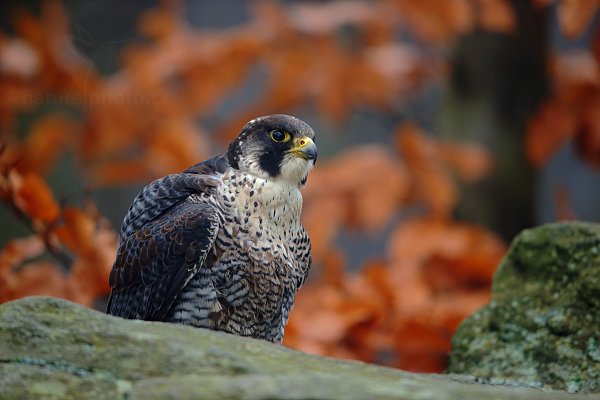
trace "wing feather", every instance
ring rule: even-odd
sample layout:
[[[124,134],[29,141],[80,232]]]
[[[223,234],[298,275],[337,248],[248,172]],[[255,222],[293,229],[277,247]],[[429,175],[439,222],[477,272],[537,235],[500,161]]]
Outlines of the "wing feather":
[[[111,294],[108,307],[108,313],[122,317],[152,320],[163,320],[179,293],[203,265],[216,237],[219,224],[217,214],[213,207],[205,203],[197,203],[183,202],[134,232],[121,243],[110,277]]]
[[[199,175],[186,173],[184,174],[173,174],[154,181],[143,189],[134,200],[128,211],[124,219],[120,234],[120,243],[132,233],[146,224],[164,213],[169,209],[187,198],[189,195],[194,194],[206,193],[212,190],[217,184],[217,180],[209,175]]]
[[[123,222],[116,259],[110,275],[111,294],[108,302],[107,313],[123,317],[150,320],[163,320],[179,293],[204,264],[215,240],[220,225],[216,210],[210,204],[200,201],[200,195],[191,201],[190,194],[211,193],[218,182],[216,178],[205,173],[216,172],[209,164],[203,168],[202,173],[187,171],[185,173],[169,175],[153,182],[141,191],[132,204]]]

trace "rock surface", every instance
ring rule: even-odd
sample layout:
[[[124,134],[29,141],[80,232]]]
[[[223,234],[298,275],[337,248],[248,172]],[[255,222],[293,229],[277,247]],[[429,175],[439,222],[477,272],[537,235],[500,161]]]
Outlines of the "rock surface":
[[[491,301],[487,306],[463,321],[454,336],[448,372],[474,375],[495,382],[508,382],[587,393],[600,392],[600,225],[581,223],[562,223],[547,225],[524,231],[516,238],[494,277]]]
[[[343,361],[308,355],[265,342],[199,329],[163,323],[125,320],[103,314],[66,301],[52,298],[32,297],[0,305],[0,399],[277,399],[502,399],[538,399],[542,393],[536,389],[521,389],[457,382],[458,378],[438,375],[421,375],[357,362]],[[574,398],[563,392],[543,392],[545,399],[570,399]]]

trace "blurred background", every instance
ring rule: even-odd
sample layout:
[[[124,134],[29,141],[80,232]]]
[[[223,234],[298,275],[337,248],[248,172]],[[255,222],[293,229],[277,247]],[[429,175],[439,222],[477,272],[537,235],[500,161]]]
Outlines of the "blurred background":
[[[562,219],[600,220],[600,106],[598,1],[502,0],[236,1],[2,1],[0,9],[0,303],[32,294],[60,296],[103,311],[109,291],[108,277],[116,249],[117,233],[131,200],[146,183],[222,152],[249,119],[265,114],[288,113],[302,118],[316,130],[320,157],[304,191],[303,221],[312,238],[314,265],[291,314],[283,345],[313,353],[374,362],[415,371],[443,371],[451,336],[462,319],[488,302],[492,275],[515,234],[528,227]]]

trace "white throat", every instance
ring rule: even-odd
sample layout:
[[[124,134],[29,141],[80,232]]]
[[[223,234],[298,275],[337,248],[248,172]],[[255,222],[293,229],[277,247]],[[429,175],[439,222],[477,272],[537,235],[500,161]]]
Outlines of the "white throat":
[[[313,161],[304,159],[288,153],[283,160],[280,169],[280,176],[276,178],[287,181],[298,186],[302,186],[305,181],[308,174],[314,165]]]
[[[257,194],[257,198],[262,210],[277,222],[281,223],[299,221],[303,199],[297,184],[281,178],[271,178],[259,183],[262,188]]]
[[[286,179],[282,176],[275,178],[265,178],[237,170],[231,170],[223,175],[222,180],[231,180],[235,182],[236,191],[233,201],[238,202],[238,209],[243,210],[252,210],[252,214],[259,214],[265,218],[271,219],[274,223],[287,225],[294,224],[299,222],[303,199],[297,183]],[[225,196],[229,198],[232,194],[224,193]],[[230,185],[224,185],[225,188]]]

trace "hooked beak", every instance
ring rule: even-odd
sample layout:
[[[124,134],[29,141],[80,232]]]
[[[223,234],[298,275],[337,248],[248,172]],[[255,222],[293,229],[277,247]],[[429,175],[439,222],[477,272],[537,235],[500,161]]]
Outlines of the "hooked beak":
[[[304,159],[309,160],[313,160],[313,163],[316,163],[317,157],[317,146],[311,138],[307,137],[300,138],[294,139],[294,147],[288,151]]]

